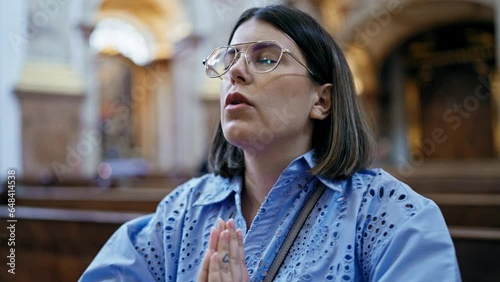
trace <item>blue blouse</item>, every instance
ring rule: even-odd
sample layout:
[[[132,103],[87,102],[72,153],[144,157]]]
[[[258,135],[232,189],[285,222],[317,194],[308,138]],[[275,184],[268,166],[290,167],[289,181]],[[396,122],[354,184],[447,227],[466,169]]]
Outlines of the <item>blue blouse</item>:
[[[423,197],[381,169],[359,171],[348,180],[335,181],[311,175],[307,172],[314,164],[311,151],[293,161],[283,172],[266,198],[249,229],[242,215],[240,194],[242,185],[240,176],[229,179],[209,174],[189,181],[178,187],[163,199],[154,214],[138,218],[122,225],[107,242],[78,281],[196,281],[201,264],[208,242],[210,231],[219,217],[226,221],[233,217],[237,227],[243,230],[246,263],[252,282],[262,280],[306,198],[320,181],[328,186],[305,223],[280,269],[275,281],[405,281],[461,281],[453,243],[440,210],[434,202]]]

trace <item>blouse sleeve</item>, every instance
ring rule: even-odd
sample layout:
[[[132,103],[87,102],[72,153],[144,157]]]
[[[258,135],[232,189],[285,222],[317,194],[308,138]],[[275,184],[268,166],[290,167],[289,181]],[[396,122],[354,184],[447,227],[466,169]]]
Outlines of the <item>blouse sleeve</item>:
[[[123,225],[113,234],[100,251],[78,281],[84,282],[97,281],[134,281],[138,278],[143,281],[155,281],[148,268],[147,262],[134,247],[133,238],[145,228],[153,215],[147,215],[133,220]]]
[[[403,281],[407,282],[416,281],[435,281],[452,282],[461,281],[453,243],[443,217],[437,205],[433,202],[429,200],[429,204],[424,207],[400,226],[399,227],[392,238],[385,246],[381,252],[375,264],[370,281]]]
[[[80,278],[79,282],[96,281],[165,281],[166,276],[175,277],[176,271],[174,263],[166,263],[164,248],[165,228],[178,231],[168,235],[171,246],[180,246],[181,234],[183,218],[185,214],[190,195],[190,184],[186,183],[173,191],[162,200],[154,214],[144,216],[130,221],[121,226],[108,240]],[[173,247],[171,254],[167,259],[176,260],[179,249]]]

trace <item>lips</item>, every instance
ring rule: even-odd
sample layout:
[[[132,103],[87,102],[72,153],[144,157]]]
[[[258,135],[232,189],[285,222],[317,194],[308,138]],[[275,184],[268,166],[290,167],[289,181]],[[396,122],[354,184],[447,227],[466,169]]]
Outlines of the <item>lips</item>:
[[[245,104],[250,106],[254,106],[248,101],[248,99],[240,93],[238,92],[231,92],[226,98],[225,103],[225,107],[229,106],[230,105],[236,105]]]

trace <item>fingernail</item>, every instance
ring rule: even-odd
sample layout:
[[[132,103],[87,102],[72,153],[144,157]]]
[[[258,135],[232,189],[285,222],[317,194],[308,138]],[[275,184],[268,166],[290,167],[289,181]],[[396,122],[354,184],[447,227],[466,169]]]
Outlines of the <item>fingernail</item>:
[[[242,231],[243,230],[240,229],[236,230],[236,234],[239,242],[241,246],[242,244],[243,246],[243,238]]]
[[[217,230],[221,231],[225,229],[221,227],[225,226],[225,224],[223,220],[219,217],[217,221]],[[219,230],[220,229],[222,230]]]
[[[228,226],[229,226],[231,230],[235,230],[235,223],[233,219],[231,218],[228,222]]]

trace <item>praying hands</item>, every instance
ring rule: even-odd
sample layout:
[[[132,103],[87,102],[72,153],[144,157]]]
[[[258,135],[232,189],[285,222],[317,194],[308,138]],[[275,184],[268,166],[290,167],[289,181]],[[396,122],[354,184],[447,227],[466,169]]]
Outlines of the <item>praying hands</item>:
[[[235,229],[235,224],[233,218],[226,222],[218,218],[217,225],[217,229],[213,228],[210,233],[209,244],[204,257],[198,279],[199,282],[226,282],[249,281],[249,275],[245,264],[243,242],[243,237],[241,229]]]

